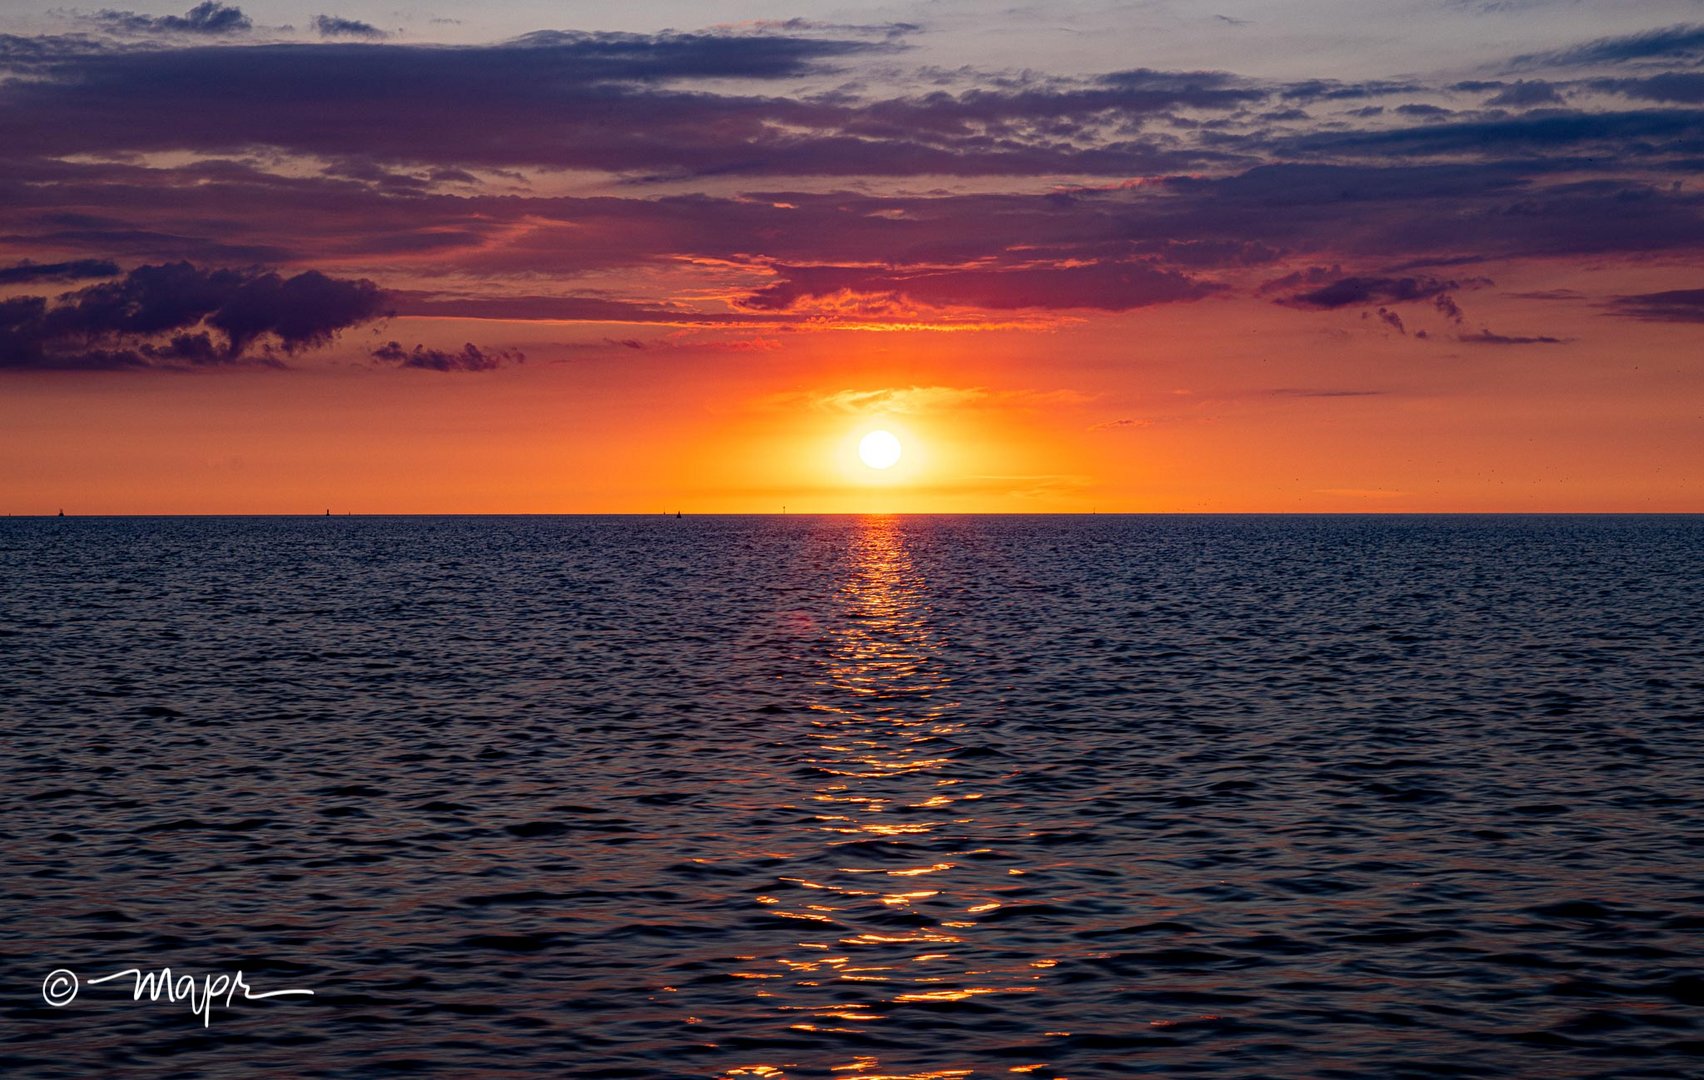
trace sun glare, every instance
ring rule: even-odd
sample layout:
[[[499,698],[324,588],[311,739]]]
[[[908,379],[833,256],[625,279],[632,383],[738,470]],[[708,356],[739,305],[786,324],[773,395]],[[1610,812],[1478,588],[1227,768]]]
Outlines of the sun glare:
[[[859,456],[865,465],[874,469],[885,470],[896,464],[900,459],[902,450],[900,442],[896,436],[885,430],[875,430],[864,436],[859,445]]]

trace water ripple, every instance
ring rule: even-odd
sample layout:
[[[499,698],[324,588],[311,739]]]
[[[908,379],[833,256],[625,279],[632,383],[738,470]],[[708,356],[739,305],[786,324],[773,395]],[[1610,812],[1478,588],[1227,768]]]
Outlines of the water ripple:
[[[919,1080],[1132,1076],[1648,1078],[1700,1076],[1704,990],[1697,943],[1703,920],[1704,522],[1696,518],[657,518],[7,520],[0,524],[0,718],[10,751],[1,792],[5,1054],[9,1075],[392,1075]],[[313,987],[317,996],[238,1003],[203,1028],[187,1008],[144,1002],[86,979],[133,966],[204,973],[242,968],[254,988]],[[83,991],[62,1009],[41,1001],[42,978],[58,967],[84,975]]]

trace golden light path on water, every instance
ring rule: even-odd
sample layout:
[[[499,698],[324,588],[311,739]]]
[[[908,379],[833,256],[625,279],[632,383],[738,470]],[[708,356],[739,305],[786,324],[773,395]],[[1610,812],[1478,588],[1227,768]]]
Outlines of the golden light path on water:
[[[1025,873],[995,851],[1001,829],[978,815],[986,792],[954,759],[966,727],[938,658],[942,644],[929,621],[928,585],[913,563],[897,518],[865,517],[852,538],[848,574],[836,601],[841,623],[833,633],[826,674],[811,708],[809,761],[822,779],[810,801],[832,872],[779,878],[786,894],[757,897],[773,917],[797,922],[801,930],[792,954],[750,959],[753,965],[737,972],[793,1031],[822,1036],[827,1046],[877,1037],[899,1010],[912,1010],[910,1036],[959,1002],[1033,994],[1055,961],[1001,951],[995,927],[979,928],[977,920],[1001,909],[1002,880],[1015,882]],[[985,1062],[956,1062],[949,1019],[928,1068],[893,1071],[877,1052],[858,1052],[828,1066],[830,1074],[864,1080],[948,1080],[984,1074]],[[800,1063],[768,1060],[724,1071],[725,1078],[794,1078]],[[1034,1059],[1003,1064],[1001,1073],[1056,1076]],[[820,1075],[821,1065],[813,1059],[808,1075]]]

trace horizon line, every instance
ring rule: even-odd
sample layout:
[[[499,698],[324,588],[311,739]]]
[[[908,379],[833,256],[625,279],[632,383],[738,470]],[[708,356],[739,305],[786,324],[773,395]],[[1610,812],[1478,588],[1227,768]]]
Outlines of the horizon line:
[[[1354,517],[1498,516],[1559,517],[1625,517],[1642,516],[1689,517],[1704,516],[1704,509],[1696,510],[1351,510],[1265,511],[1232,510],[1098,511],[728,511],[686,513],[682,511],[521,511],[511,512],[409,511],[368,513],[256,512],[19,513],[5,513],[4,518],[23,520],[166,519],[221,518],[332,520],[354,518],[517,518],[593,517],[628,518],[861,517]]]

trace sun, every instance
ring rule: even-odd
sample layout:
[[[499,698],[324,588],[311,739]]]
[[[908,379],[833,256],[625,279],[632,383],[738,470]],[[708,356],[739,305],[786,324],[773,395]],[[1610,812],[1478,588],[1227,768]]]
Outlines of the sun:
[[[864,436],[859,444],[859,457],[865,465],[873,469],[884,470],[892,467],[899,461],[902,451],[901,443],[896,436],[885,430],[875,430]]]

